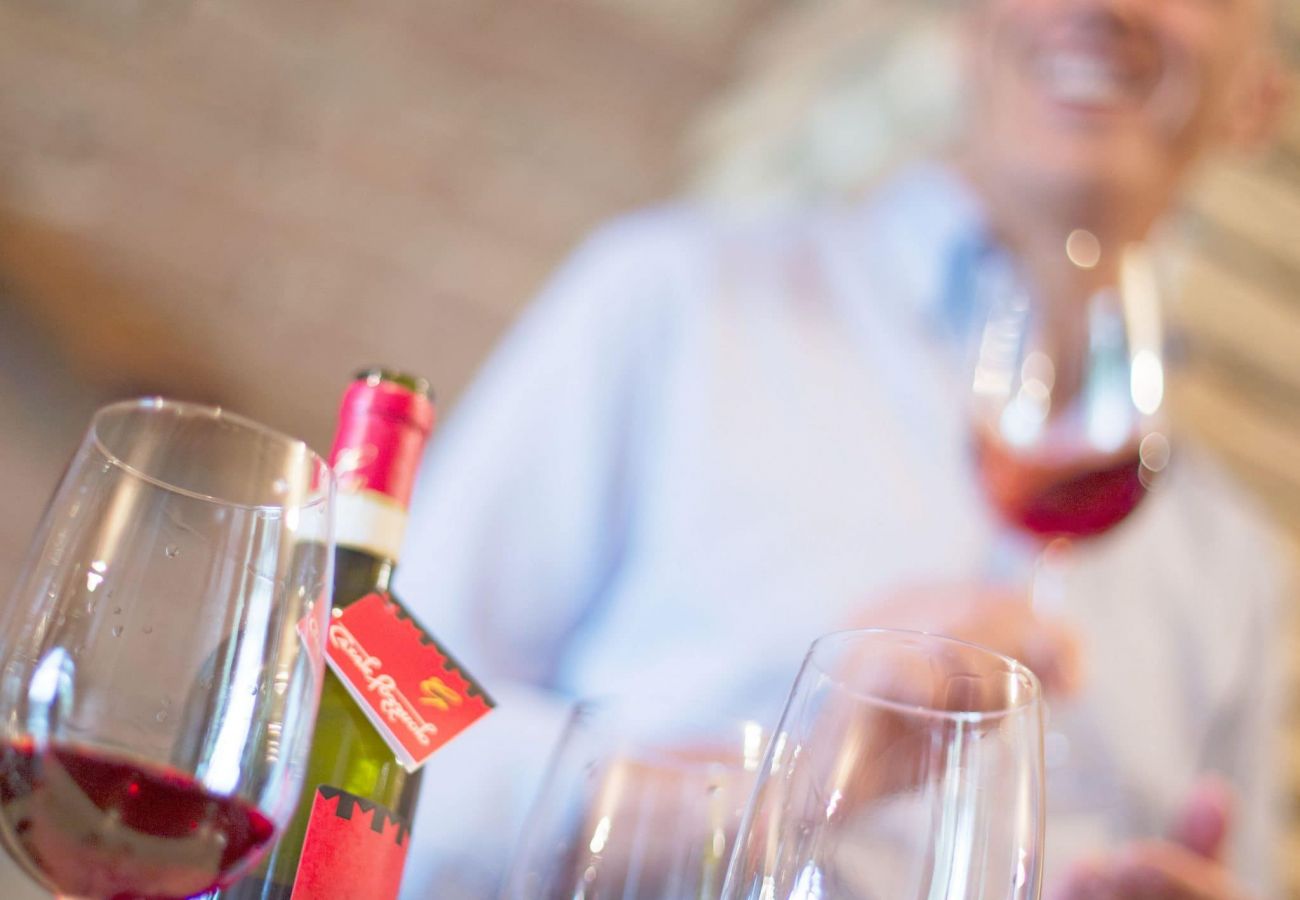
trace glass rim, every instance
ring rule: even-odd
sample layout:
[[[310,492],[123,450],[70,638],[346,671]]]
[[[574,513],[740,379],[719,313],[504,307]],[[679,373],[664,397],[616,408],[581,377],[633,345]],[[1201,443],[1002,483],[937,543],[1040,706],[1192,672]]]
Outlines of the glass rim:
[[[88,433],[95,450],[108,462],[129,475],[155,487],[189,498],[235,509],[254,510],[308,510],[328,503],[335,490],[334,472],[321,456],[304,441],[243,415],[231,412],[218,405],[171,399],[161,396],[148,396],[112,402],[97,409],[91,417]],[[109,418],[133,410],[157,411],[172,410],[212,421],[222,420],[280,443],[302,448],[309,463],[323,480],[322,487],[312,499],[299,503],[243,503],[189,489],[144,471],[122,459],[107,446],[100,433],[101,424]]]
[[[812,667],[836,689],[869,705],[909,715],[955,722],[978,723],[1005,718],[1029,710],[1042,708],[1042,688],[1039,679],[1029,668],[1017,659],[976,643],[922,630],[890,628],[860,628],[835,631],[820,636],[813,641],[805,657],[805,667]],[[1023,679],[1030,689],[1000,708],[981,711],[971,710],[953,710],[892,700],[854,686],[818,659],[819,653],[831,644],[861,638],[878,638],[887,636],[901,636],[958,649],[965,653],[973,652],[999,662],[1005,676]]]
[[[659,698],[648,698],[638,695],[628,695],[616,692],[580,695],[565,702],[569,719],[605,723],[636,722],[625,712],[635,707],[656,712],[673,711],[682,708],[678,702]],[[707,714],[702,712],[684,721],[693,722],[722,723],[728,725],[740,725],[751,723],[767,728],[756,716],[728,712],[720,714]]]
[[[761,721],[758,717],[731,713],[707,717],[710,735],[729,734],[729,742],[742,752],[740,765],[722,759],[698,758],[676,755],[633,729],[636,719],[625,711],[634,703],[665,711],[678,708],[671,702],[628,698],[614,693],[582,696],[571,702],[559,739],[562,743],[575,728],[603,734],[621,749],[630,751],[628,757],[641,761],[654,763],[683,772],[728,769],[752,771],[760,764],[775,730],[772,724]],[[690,721],[705,722],[705,716]],[[749,741],[756,741],[755,747],[748,746]]]

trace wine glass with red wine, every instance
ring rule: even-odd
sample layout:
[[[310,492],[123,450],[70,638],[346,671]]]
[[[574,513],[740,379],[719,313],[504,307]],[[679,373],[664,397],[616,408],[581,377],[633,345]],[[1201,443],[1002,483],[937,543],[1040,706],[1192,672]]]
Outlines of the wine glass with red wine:
[[[1005,524],[1038,546],[1095,537],[1122,523],[1139,505],[1169,460],[1169,444],[1163,429],[1164,373],[1160,315],[1155,280],[1142,247],[1129,247],[1115,267],[1115,278],[1078,303],[1034,296],[1005,264],[989,266],[979,277],[977,292],[987,306],[987,320],[979,337],[973,381],[975,458],[984,491]]]
[[[216,408],[154,399],[113,404],[98,412],[44,515],[26,562],[0,617],[0,840],[17,863],[43,887],[65,898],[181,898],[199,895],[236,878],[270,846],[298,795],[323,673],[320,638],[328,615],[332,532],[333,476],[325,463],[302,443]]]
[[[1030,602],[1039,610],[1078,618],[1084,610],[1066,605],[1066,584],[1082,546],[1118,528],[1139,508],[1169,462],[1170,446],[1164,428],[1164,367],[1158,290],[1144,247],[1132,246],[1119,255],[1106,273],[1094,272],[1096,289],[1078,298],[1062,298],[1033,293],[1004,259],[981,269],[974,288],[988,315],[978,339],[973,381],[974,455],[983,490],[1004,524],[990,567],[997,577],[1028,581]],[[1054,875],[1054,848],[1101,852],[1132,832],[1132,799],[1105,758],[1098,757],[1087,736],[1097,732],[1103,713],[1084,695],[1050,705],[1046,732],[1049,828],[1047,853],[1049,878]],[[1083,253],[1082,262],[1097,264],[1096,254]]]

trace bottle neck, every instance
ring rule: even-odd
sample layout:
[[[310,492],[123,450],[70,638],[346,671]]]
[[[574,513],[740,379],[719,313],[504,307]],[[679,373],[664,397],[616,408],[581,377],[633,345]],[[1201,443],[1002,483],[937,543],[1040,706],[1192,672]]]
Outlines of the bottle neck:
[[[335,502],[335,543],[337,547],[357,550],[395,564],[399,557],[408,516],[406,509],[389,496],[372,490],[349,491],[344,489],[337,494]]]
[[[375,557],[365,551],[340,546],[335,549],[335,565],[333,591],[333,604],[335,608],[343,608],[364,597],[377,592],[387,592],[390,588],[394,565],[392,561]]]
[[[407,516],[405,511],[389,497],[372,491],[340,492],[336,498],[336,513],[334,599],[335,605],[341,607],[371,593],[389,591],[393,573],[398,559]]]
[[[352,383],[343,397],[330,463],[336,476],[335,519],[335,604],[346,603],[368,593],[387,590],[400,553],[415,476],[434,418],[434,409],[421,380],[370,371]]]

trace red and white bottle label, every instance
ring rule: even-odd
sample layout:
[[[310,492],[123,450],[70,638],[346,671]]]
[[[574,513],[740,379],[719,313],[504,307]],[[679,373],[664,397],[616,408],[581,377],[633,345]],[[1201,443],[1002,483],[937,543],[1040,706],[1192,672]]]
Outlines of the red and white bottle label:
[[[451,656],[388,595],[375,592],[343,608],[333,610],[326,637],[326,661],[408,771],[415,771],[439,748],[491,710],[494,702]]]
[[[409,823],[381,805],[333,787],[322,785],[316,789],[300,861],[290,896],[293,900],[396,900],[410,840]]]

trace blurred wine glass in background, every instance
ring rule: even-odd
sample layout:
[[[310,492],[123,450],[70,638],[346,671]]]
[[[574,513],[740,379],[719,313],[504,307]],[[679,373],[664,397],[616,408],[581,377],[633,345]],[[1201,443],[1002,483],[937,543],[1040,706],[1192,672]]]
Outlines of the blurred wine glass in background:
[[[987,265],[976,277],[976,294],[987,310],[987,319],[980,333],[973,380],[974,446],[979,475],[987,496],[1005,524],[1040,543],[1097,536],[1120,524],[1133,512],[1169,462],[1170,448],[1163,419],[1164,383],[1161,318],[1156,282],[1144,248],[1136,245],[1126,248],[1114,283],[1096,290],[1080,304],[1032,293],[1006,263]],[[1085,231],[1072,232],[1066,250],[1074,264],[1089,268],[1097,264],[1095,239]]]
[[[1126,246],[1098,287],[1082,299],[1055,297],[1033,290],[1005,258],[989,253],[972,277],[976,306],[988,315],[978,334],[973,377],[973,449],[980,484],[1003,525],[990,563],[995,579],[1028,585],[1028,601],[1047,615],[1071,617],[1068,589],[1072,562],[1080,547],[1122,525],[1140,506],[1170,462],[1171,446],[1167,435],[1162,315],[1156,278],[1145,245]],[[1049,783],[1048,804],[1055,825],[1049,839],[1101,849],[1123,835],[1132,817],[1125,791],[1101,761],[1093,759],[1085,738],[1096,729],[1086,697],[1053,703],[1046,738]],[[1099,265],[1102,249],[1089,231],[1075,230],[1063,250],[1073,266],[1090,271]]]
[[[666,719],[642,705],[611,702],[578,705],[558,745],[530,817],[503,896],[513,900],[712,900],[719,895],[729,855],[765,749],[766,729],[759,723],[682,710]]]

